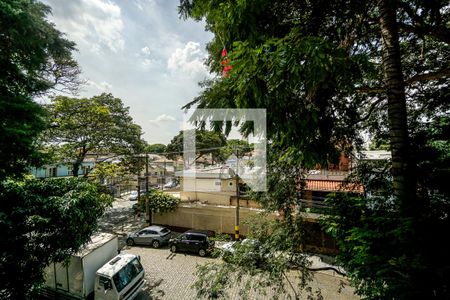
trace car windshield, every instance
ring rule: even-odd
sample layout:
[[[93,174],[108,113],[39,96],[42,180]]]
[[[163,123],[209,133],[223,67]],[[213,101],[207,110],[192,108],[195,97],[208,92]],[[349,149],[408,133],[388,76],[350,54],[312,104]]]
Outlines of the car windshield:
[[[164,234],[169,232],[170,231],[166,228],[163,228],[160,232]]]
[[[117,273],[113,276],[113,278],[117,291],[120,292],[126,286],[144,269],[137,258],[135,258],[129,263],[125,266]]]

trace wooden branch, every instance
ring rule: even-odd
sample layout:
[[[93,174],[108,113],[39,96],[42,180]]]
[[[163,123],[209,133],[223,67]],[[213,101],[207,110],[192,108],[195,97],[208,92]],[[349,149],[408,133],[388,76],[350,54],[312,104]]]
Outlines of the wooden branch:
[[[400,31],[405,32],[414,33],[420,35],[425,35],[433,37],[437,39],[442,42],[444,42],[448,44],[450,44],[450,31],[444,28],[433,26],[429,26],[425,25],[415,26],[409,25],[402,23],[398,23],[399,29]]]
[[[421,74],[417,74],[405,80],[405,85],[410,85],[417,82],[423,81],[427,81],[436,80],[450,76],[450,68],[445,68],[440,70]],[[361,87],[356,89],[356,92],[361,93],[382,93],[386,90],[382,87]]]
[[[426,24],[423,17],[416,14],[412,8],[406,3],[402,1],[397,1],[398,6],[410,17],[414,25],[410,25],[402,23],[398,23],[400,31],[415,33],[419,35],[426,35],[431,36],[443,42],[450,44],[450,30],[447,28],[439,26],[435,26]]]
[[[378,99],[371,104],[368,111],[366,115],[355,121],[355,124],[362,122],[368,119],[378,104],[382,102],[382,101],[386,99],[383,97],[379,97]]]
[[[439,70],[438,71],[415,75],[405,81],[405,83],[410,84],[421,81],[437,80],[445,77],[450,76],[450,68],[447,68]]]
[[[385,89],[382,87],[361,87],[356,89],[356,92],[361,93],[381,93],[385,92]]]

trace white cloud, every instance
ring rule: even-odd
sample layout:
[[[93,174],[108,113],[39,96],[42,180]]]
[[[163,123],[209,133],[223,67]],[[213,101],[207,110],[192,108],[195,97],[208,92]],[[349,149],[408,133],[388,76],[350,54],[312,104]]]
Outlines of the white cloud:
[[[135,0],[134,3],[139,10],[144,11],[144,7],[147,5],[151,7],[156,3],[152,0]]]
[[[87,82],[90,86],[94,87],[100,91],[104,92],[105,91],[110,91],[112,87],[112,85],[107,82],[104,81],[99,83],[93,82],[95,81],[88,80],[88,82]]]
[[[150,47],[146,46],[140,49],[142,50],[136,55],[141,61],[141,66],[145,69],[149,69],[153,67],[154,67],[157,62],[158,61],[152,58]]]
[[[150,55],[151,53],[150,48],[147,46],[146,46],[142,48],[141,51],[144,55]]]
[[[150,59],[146,59],[148,58],[144,59],[142,62],[142,66],[145,68],[149,68],[153,66],[154,64],[154,60]]]
[[[89,0],[67,1],[63,4],[56,0],[46,0],[54,9],[54,16],[58,16],[55,20],[60,30],[67,33],[69,38],[75,41],[80,48],[89,47],[91,51],[98,54],[105,48],[113,52],[123,51],[125,42],[122,35],[123,25],[120,7],[109,0]],[[61,9],[62,12],[56,11]]]
[[[204,66],[205,55],[200,48],[200,44],[195,42],[190,41],[182,48],[177,48],[172,54],[168,60],[167,66],[170,71],[174,73],[187,73],[187,75],[206,74],[207,72],[205,64]]]
[[[160,115],[154,119],[149,121],[151,123],[171,122],[176,121],[176,118],[170,115],[164,114],[162,114]]]

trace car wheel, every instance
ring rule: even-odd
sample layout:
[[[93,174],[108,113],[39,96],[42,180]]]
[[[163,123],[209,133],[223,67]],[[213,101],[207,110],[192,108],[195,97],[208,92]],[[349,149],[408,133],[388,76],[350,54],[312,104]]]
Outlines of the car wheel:
[[[152,243],[152,247],[155,248],[159,248],[160,246],[160,242],[157,240],[153,240]]]
[[[174,253],[177,252],[177,247],[174,245],[173,244],[170,248],[170,251]]]
[[[133,246],[135,243],[133,239],[132,238],[128,238],[126,242],[128,246]]]
[[[207,254],[205,249],[200,249],[198,252],[199,256],[203,257],[207,255],[205,254]]]

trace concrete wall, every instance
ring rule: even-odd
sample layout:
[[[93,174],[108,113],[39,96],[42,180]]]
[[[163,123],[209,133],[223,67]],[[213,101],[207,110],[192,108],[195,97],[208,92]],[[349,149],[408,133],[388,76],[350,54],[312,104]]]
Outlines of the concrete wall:
[[[235,181],[234,179],[224,179],[204,178],[200,178],[181,178],[181,186],[183,190],[187,191],[210,192],[236,192]]]
[[[182,203],[175,212],[162,214],[152,213],[152,219],[154,224],[164,225],[170,227],[177,227],[181,229],[194,229],[211,230],[217,233],[221,233],[234,234],[235,216],[235,207],[231,206],[218,206],[202,204],[192,204]],[[328,234],[323,231],[319,222],[320,215],[312,213],[308,213],[304,215],[305,234],[306,233],[305,239],[306,244],[304,250],[316,253],[332,254],[336,254],[338,250],[336,243]],[[259,209],[240,207],[240,234],[244,236],[248,234],[248,227],[243,224],[245,219],[251,216],[255,216],[263,211]],[[274,213],[267,217],[275,219],[281,216]]]
[[[206,204],[221,205],[230,205],[230,198],[232,195],[231,193],[209,192],[187,192],[181,191],[180,194],[180,198],[182,202],[187,202],[198,201],[202,202]]]
[[[153,223],[163,225],[186,228],[212,230],[218,233],[223,233],[234,234],[235,216],[236,207],[226,207],[209,205],[193,204],[181,204],[175,212],[160,214],[153,213]],[[243,225],[243,221],[251,215],[255,215],[261,212],[261,210],[245,208],[241,207],[240,210],[240,233],[245,236],[248,232],[247,226]],[[274,213],[271,217],[276,218]]]
[[[230,206],[236,206],[236,197],[234,192],[188,192],[180,191],[180,198],[181,202],[186,202],[199,201],[203,204],[213,205]],[[241,197],[240,200],[240,207],[253,208],[262,208],[256,201],[247,198]]]

